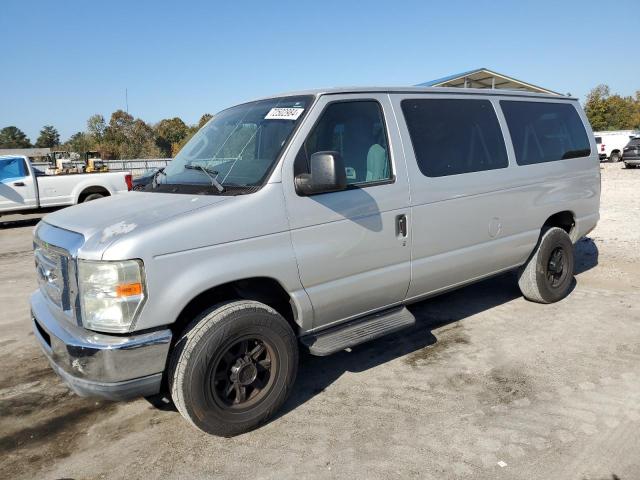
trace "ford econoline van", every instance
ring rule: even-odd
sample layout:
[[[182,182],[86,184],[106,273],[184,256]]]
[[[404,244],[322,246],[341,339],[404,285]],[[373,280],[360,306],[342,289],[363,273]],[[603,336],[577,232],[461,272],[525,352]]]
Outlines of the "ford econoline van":
[[[118,399],[167,393],[185,418],[202,431],[227,437],[253,428],[268,420],[287,398],[296,377],[300,347],[315,355],[327,355],[415,324],[407,304],[510,270],[517,270],[519,287],[526,298],[539,303],[559,302],[572,288],[574,263],[573,244],[593,229],[599,218],[600,178],[598,154],[589,124],[576,98],[513,91],[434,88],[347,88],[287,94],[236,105],[215,115],[142,192],[133,192],[52,213],[39,223],[33,235],[39,288],[31,297],[34,332],[53,368],[76,393]]]

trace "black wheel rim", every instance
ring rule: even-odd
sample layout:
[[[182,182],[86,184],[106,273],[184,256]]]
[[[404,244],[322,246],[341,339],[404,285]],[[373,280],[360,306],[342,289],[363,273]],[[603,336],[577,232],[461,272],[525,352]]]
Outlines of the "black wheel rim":
[[[223,409],[242,410],[253,407],[267,395],[273,384],[278,365],[274,349],[264,338],[252,337],[244,337],[230,342],[224,347],[211,363],[209,368],[210,388],[215,402]]]
[[[562,247],[556,247],[551,253],[548,261],[547,268],[546,277],[549,284],[552,288],[557,288],[562,285],[568,274],[568,264],[565,251]]]

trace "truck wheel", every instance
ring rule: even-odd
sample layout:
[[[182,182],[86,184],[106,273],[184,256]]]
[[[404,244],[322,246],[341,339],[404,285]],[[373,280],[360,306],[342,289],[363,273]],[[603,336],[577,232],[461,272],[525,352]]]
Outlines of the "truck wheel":
[[[519,273],[518,284],[524,297],[531,301],[542,303],[552,303],[560,300],[567,295],[572,284],[574,264],[573,247],[570,237],[562,228],[553,227],[543,231],[541,238],[536,249],[528,261]]]
[[[85,203],[90,201],[99,199],[104,197],[104,195],[99,193],[92,193],[94,194],[90,194],[85,197],[82,203]]]
[[[168,375],[169,385],[173,402],[180,413],[197,428],[207,433],[228,437],[254,429],[270,418],[286,400],[295,380],[298,364],[298,348],[296,336],[285,319],[272,308],[256,301],[233,301],[218,305],[200,315],[188,327],[176,344],[171,357]]]
[[[620,160],[620,156],[619,152],[612,152],[610,156],[610,162],[615,163],[619,162]]]

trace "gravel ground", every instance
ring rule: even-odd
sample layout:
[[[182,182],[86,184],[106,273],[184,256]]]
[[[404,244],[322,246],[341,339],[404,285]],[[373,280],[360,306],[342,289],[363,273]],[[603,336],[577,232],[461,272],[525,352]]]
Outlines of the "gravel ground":
[[[400,333],[328,358],[303,357],[294,393],[279,416],[261,429],[232,439],[210,437],[193,429],[174,411],[156,409],[144,400],[115,404],[71,395],[51,371],[30,333],[28,296],[36,286],[29,236],[38,218],[0,222],[0,478],[275,478],[409,478],[586,479],[640,479],[640,169],[626,170],[613,163],[603,167],[602,219],[594,232],[576,245],[576,286],[568,298],[554,305],[537,305],[523,300],[511,273],[412,306],[420,322],[414,331]]]

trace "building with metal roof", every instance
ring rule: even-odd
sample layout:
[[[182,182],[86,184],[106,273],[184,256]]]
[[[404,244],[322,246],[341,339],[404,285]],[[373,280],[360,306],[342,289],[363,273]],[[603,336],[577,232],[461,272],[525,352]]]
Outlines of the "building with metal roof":
[[[0,149],[0,155],[19,155],[26,156],[32,160],[37,160],[42,159],[48,157],[51,152],[51,148],[16,148],[14,149]]]
[[[560,93],[492,71],[486,68],[479,68],[472,70],[456,74],[419,84],[416,86],[435,87],[448,87],[469,88],[492,89],[503,89],[516,90],[557,95],[561,95]]]

